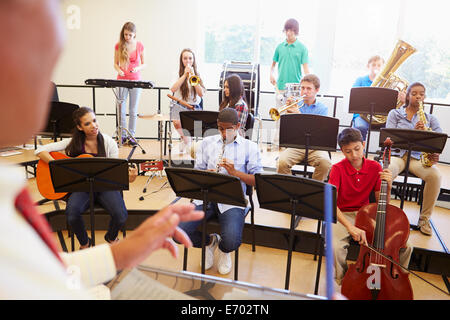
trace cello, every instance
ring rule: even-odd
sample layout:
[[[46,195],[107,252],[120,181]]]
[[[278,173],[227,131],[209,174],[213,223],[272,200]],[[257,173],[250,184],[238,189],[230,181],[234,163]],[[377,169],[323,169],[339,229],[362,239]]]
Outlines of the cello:
[[[365,231],[367,241],[372,246],[361,246],[358,258],[355,264],[350,265],[342,281],[341,293],[351,300],[413,300],[413,293],[408,273],[404,272],[394,261],[399,261],[399,253],[401,248],[405,248],[409,236],[410,228],[409,220],[403,210],[388,203],[388,185],[387,181],[382,180],[378,203],[372,203],[364,206],[358,211],[355,222],[355,226]],[[383,169],[387,169],[389,165],[392,142],[388,137],[384,143],[383,164]]]

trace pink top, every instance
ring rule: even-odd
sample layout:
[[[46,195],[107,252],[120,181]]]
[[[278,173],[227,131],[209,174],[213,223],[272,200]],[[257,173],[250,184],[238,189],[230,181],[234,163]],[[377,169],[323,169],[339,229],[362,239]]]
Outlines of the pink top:
[[[143,44],[141,42],[137,41],[135,50],[129,53],[129,62],[125,69],[125,66],[120,66],[121,70],[126,74],[123,76],[118,75],[117,78],[119,80],[139,80],[141,79],[141,75],[140,71],[133,73],[131,71],[132,69],[141,65],[141,61],[140,57],[142,52],[143,52],[144,48]],[[115,50],[117,51],[119,47],[119,46],[118,42],[115,46]]]

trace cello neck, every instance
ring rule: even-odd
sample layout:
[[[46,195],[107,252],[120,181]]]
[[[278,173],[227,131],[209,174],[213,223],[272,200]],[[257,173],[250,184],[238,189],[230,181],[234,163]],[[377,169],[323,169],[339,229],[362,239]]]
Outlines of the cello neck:
[[[388,201],[388,182],[382,179],[377,208],[376,225],[374,233],[373,246],[378,249],[382,250],[384,247],[385,229],[386,213]],[[383,169],[387,169],[389,166],[390,160],[390,148],[386,148],[385,153],[383,159]],[[388,152],[389,154],[387,157],[386,152]]]

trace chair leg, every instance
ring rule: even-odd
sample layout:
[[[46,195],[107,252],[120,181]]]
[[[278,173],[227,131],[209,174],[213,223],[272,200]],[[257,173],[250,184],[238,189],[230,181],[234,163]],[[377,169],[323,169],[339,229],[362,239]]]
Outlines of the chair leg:
[[[239,252],[239,248],[235,250],[235,261],[234,276],[234,280],[237,281],[238,279],[238,262]]]
[[[318,264],[316,274],[316,278],[314,294],[317,295],[319,286],[320,276],[322,260],[322,253],[324,245],[324,242],[322,238],[320,240],[320,247]]]
[[[317,227],[317,237],[315,249],[314,260],[315,262],[317,259],[318,252],[319,248],[319,244],[321,243],[321,238],[320,234],[321,230],[321,222],[319,219]]]
[[[188,250],[185,246],[184,248],[183,263],[183,271],[186,271],[187,269],[187,264],[188,254]]]
[[[254,215],[254,211],[252,207],[251,212],[251,221],[252,237],[252,252],[255,252],[256,248],[255,241],[255,226]]]
[[[61,230],[58,230],[57,233],[58,238],[60,242],[62,250],[67,253],[68,251],[68,249],[67,249],[63,234]]]
[[[71,240],[71,250],[72,252],[75,251],[74,237],[74,233],[71,231],[69,231],[70,236]]]

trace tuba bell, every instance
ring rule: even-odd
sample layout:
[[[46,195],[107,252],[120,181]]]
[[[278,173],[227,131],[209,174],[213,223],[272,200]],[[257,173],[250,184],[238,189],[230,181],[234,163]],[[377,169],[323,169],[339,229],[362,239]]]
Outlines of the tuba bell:
[[[409,83],[405,80],[394,74],[403,62],[411,55],[416,52],[416,49],[409,44],[402,40],[399,39],[388,61],[376,77],[371,86],[376,87],[398,90],[400,92],[406,92]],[[383,115],[373,115],[372,124],[379,125],[385,124],[387,117]],[[370,122],[369,116],[366,114],[359,115],[368,123]],[[399,98],[397,102],[396,108],[400,107],[402,103]]]

